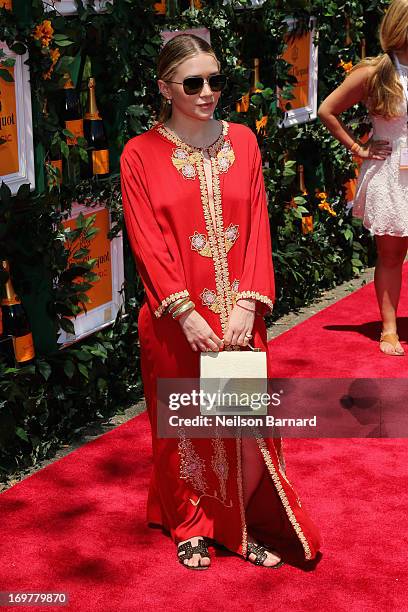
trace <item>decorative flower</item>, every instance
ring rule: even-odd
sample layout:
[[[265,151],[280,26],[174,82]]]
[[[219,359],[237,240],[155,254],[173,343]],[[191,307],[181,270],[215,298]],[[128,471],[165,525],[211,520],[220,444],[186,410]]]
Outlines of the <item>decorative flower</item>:
[[[318,205],[319,208],[326,211],[333,216],[337,216],[337,214],[333,209],[330,204],[327,200],[327,193],[325,192],[318,192],[316,195],[317,198],[321,200],[321,201]]]
[[[333,216],[337,216],[337,214],[333,209],[329,203],[325,200],[318,204],[319,209],[326,210],[326,211]]]
[[[348,73],[351,69],[352,69],[353,65],[352,61],[347,62],[347,63],[342,60],[344,59],[341,59],[339,64],[338,65],[338,66],[343,68],[344,72]]]
[[[258,134],[261,130],[264,131],[268,121],[268,116],[266,115],[261,118],[261,119],[256,121],[256,128]]]
[[[312,233],[314,228],[313,225],[313,215],[307,215],[309,216],[302,217],[302,233],[305,234]]]
[[[53,38],[54,30],[51,24],[51,20],[44,20],[41,24],[37,25],[34,30],[33,37],[36,40],[40,40],[43,47],[48,47]]]
[[[43,74],[43,79],[45,80],[50,79],[55,66],[57,62],[60,57],[60,51],[57,49],[50,49],[49,55],[52,62],[52,63],[49,69],[44,73]]]

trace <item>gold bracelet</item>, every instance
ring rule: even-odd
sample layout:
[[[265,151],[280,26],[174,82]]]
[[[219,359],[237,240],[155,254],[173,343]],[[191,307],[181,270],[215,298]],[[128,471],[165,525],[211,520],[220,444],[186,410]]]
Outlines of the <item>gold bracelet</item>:
[[[181,297],[183,298],[179,298],[173,302],[167,307],[166,312],[166,313],[170,313],[175,310],[178,306],[180,306],[184,303],[188,302],[191,299],[188,297]]]
[[[195,303],[191,301],[188,302],[182,305],[172,313],[172,317],[175,319],[179,318],[180,315],[189,310],[191,310],[195,308]]]
[[[352,153],[356,153],[360,148],[361,146],[358,142],[354,142],[350,149],[350,150]]]

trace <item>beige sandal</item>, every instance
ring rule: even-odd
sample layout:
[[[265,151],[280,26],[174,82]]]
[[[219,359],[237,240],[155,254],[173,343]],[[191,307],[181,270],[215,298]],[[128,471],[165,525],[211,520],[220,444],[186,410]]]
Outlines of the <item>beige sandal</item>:
[[[398,356],[404,356],[406,352],[396,352],[396,346],[399,340],[399,337],[397,333],[387,333],[381,332],[380,339],[380,344],[381,342],[385,342],[390,343],[394,350],[394,353],[387,353],[383,350],[382,350],[380,346],[381,353],[382,352],[387,355]]]

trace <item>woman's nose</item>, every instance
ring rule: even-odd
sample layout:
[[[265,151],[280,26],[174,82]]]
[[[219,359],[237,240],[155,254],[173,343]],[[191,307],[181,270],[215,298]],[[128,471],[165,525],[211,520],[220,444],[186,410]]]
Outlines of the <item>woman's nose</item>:
[[[204,96],[212,95],[212,91],[210,87],[208,82],[205,81],[201,92],[201,95]]]

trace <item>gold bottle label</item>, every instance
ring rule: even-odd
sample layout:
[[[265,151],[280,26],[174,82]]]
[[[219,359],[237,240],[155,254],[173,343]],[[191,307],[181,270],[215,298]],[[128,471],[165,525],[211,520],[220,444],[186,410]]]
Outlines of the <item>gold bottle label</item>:
[[[21,300],[16,296],[12,297],[6,298],[4,298],[1,300],[1,304],[7,306],[11,306],[19,304],[21,304]]]
[[[93,173],[94,175],[101,174],[109,174],[109,150],[98,150],[96,151],[92,151],[92,159]]]
[[[69,120],[65,122],[66,128],[68,130],[74,135],[74,138],[67,137],[67,145],[77,145],[77,138],[81,137],[83,138],[84,136],[83,119],[76,119],[74,120]]]
[[[97,120],[101,121],[102,119],[98,111],[94,112],[89,112],[85,113],[84,119],[89,120]]]
[[[32,334],[31,332],[23,336],[17,337],[13,337],[13,343],[14,347],[15,359],[18,362],[22,362],[27,361],[35,357],[34,347]]]

